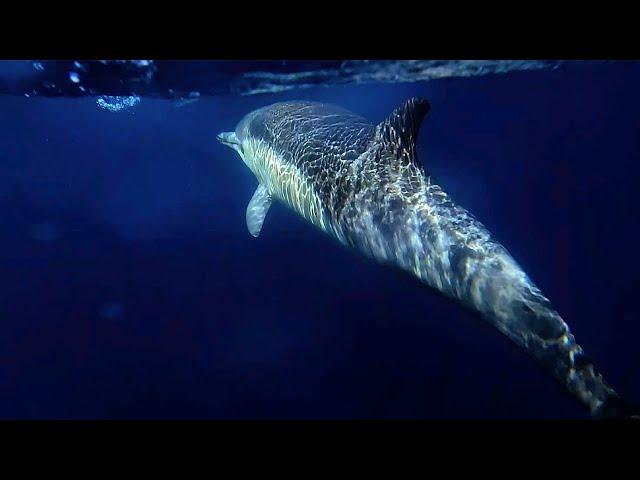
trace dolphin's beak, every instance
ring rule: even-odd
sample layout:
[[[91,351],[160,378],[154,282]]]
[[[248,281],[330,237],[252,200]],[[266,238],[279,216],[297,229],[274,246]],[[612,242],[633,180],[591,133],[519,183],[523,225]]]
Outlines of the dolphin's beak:
[[[244,158],[243,153],[242,145],[237,137],[235,132],[223,132],[217,135],[217,139],[223,144],[235,150],[239,153],[242,158]]]
[[[234,132],[222,132],[217,135],[217,139],[223,144],[237,151],[243,159],[243,151],[241,143]]]
[[[235,132],[222,132],[217,135],[217,139],[223,144],[224,144],[233,148],[237,145],[239,144],[239,143],[235,134]]]

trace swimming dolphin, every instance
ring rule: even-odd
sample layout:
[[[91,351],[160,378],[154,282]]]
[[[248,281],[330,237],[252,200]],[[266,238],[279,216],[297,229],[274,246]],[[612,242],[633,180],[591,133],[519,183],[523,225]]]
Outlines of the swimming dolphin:
[[[252,111],[239,122],[234,132],[219,133],[218,140],[236,151],[260,183],[247,206],[246,220],[249,231],[255,238],[259,235],[273,198],[280,201],[344,245],[355,248],[377,261],[396,266],[476,312],[536,359],[594,415],[599,417],[632,416],[631,410],[595,370],[560,315],[503,246],[495,240],[484,226],[463,208],[455,204],[417,160],[416,139],[420,125],[431,105],[424,99],[412,98],[398,108],[378,126],[340,107],[307,101],[281,102]]]

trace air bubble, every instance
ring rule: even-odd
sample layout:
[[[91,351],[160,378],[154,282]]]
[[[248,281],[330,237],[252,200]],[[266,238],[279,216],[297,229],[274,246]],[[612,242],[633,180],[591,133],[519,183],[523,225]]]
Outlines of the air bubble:
[[[123,110],[131,109],[140,103],[141,99],[137,96],[100,96],[96,101],[97,105],[101,108],[108,110],[112,112],[117,112]]]

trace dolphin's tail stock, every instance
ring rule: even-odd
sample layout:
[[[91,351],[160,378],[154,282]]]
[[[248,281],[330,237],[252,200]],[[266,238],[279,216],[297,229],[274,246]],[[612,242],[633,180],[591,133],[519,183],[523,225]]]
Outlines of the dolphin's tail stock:
[[[631,418],[639,413],[624,401],[620,397],[608,384],[596,369],[592,361],[586,356],[565,324],[564,333],[555,339],[547,338],[540,341],[541,337],[534,334],[537,338],[525,347],[541,365],[550,371],[557,380],[586,407],[594,418],[608,419],[613,418]],[[538,329],[534,327],[534,332],[539,333]],[[544,322],[539,319],[540,324]]]
[[[512,258],[503,250],[501,254],[478,268],[471,282],[476,284],[477,291],[482,292],[480,297],[471,294],[472,304],[487,320],[530,354],[588,409],[594,418],[631,418],[640,419],[640,410],[628,404],[608,385],[601,374],[597,372],[592,361],[585,355],[582,348],[576,341],[568,326],[553,307],[551,303],[520,269]]]

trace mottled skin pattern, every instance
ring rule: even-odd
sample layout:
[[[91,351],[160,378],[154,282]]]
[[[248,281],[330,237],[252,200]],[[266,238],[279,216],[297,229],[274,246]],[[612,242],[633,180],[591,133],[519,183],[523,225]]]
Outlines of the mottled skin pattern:
[[[502,245],[494,240],[485,227],[464,209],[454,204],[416,160],[415,139],[420,124],[429,107],[426,101],[414,98],[395,110],[386,121],[376,126],[365,119],[338,107],[310,102],[283,102],[259,109],[247,115],[238,125],[235,132],[220,134],[220,140],[238,151],[245,162],[271,195],[344,244],[350,246],[379,261],[397,266],[434,288],[474,310],[539,361],[595,415],[618,414],[616,394],[594,370],[561,317]]]

